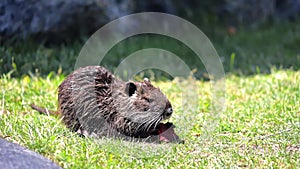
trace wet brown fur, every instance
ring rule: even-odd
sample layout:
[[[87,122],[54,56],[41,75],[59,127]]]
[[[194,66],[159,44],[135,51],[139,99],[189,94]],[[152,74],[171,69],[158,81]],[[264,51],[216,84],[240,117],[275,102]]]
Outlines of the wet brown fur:
[[[67,127],[76,132],[84,131],[90,134],[93,133],[99,136],[113,136],[118,134],[133,137],[144,138],[156,133],[159,122],[171,116],[172,112],[172,107],[169,101],[161,91],[153,86],[147,79],[142,82],[125,82],[115,78],[113,74],[101,66],[87,66],[89,67],[80,68],[71,73],[60,85],[58,89],[58,99],[59,107],[58,111],[50,111],[32,104],[31,107],[36,110],[45,114],[61,115],[63,120]]]

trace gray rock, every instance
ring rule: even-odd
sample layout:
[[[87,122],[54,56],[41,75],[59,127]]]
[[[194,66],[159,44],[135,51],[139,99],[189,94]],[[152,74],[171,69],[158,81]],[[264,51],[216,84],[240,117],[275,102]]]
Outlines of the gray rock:
[[[0,38],[4,40],[12,37],[17,38],[35,37],[36,36],[44,38],[46,36],[54,39],[58,38],[73,39],[83,35],[90,35],[107,23],[119,17],[137,12],[163,12],[183,16],[202,18],[198,15],[219,15],[220,20],[228,20],[227,22],[239,24],[243,24],[247,23],[254,24],[266,22],[270,19],[289,20],[295,20],[300,14],[300,0],[287,0],[283,1],[277,0],[228,0],[221,2],[215,0],[210,2],[206,1],[199,1],[193,0],[189,1],[171,0],[156,0],[148,1],[126,0],[36,0],[0,0]]]
[[[3,169],[45,169],[61,169],[60,167],[53,162],[46,158],[17,144],[12,143],[7,141],[3,139],[0,139],[0,168]]]
[[[9,37],[13,35],[20,37],[26,37],[29,35],[43,33],[62,33],[76,30],[78,31],[90,31],[94,29],[107,21],[126,14],[130,9],[130,0],[124,0],[120,2],[116,0],[71,0],[67,1],[61,0],[4,0],[0,2],[0,32],[3,37]]]
[[[112,20],[134,12],[146,10],[151,11],[149,8],[158,8],[159,11],[168,12],[172,12],[173,8],[172,9],[173,4],[171,0],[164,0],[159,3],[156,1],[142,2],[131,0],[67,0],[69,1],[61,0],[0,0],[0,35],[4,40],[11,37],[20,38],[25,38],[32,35],[60,35],[64,37],[84,35],[90,34],[97,30],[102,26]]]

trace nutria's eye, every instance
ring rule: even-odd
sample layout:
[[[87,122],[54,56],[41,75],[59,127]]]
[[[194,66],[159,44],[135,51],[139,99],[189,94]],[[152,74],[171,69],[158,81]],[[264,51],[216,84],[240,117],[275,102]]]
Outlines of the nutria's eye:
[[[144,111],[148,111],[149,109],[150,108],[146,107],[145,106]]]

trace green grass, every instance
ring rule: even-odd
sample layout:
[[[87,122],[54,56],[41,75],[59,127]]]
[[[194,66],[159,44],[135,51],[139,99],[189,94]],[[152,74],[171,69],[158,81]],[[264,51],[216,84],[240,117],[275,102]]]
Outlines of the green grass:
[[[211,87],[209,82],[199,80],[187,79],[182,81],[176,78],[172,81],[154,81],[166,94],[171,101],[175,110],[171,120],[176,126],[176,133],[185,140],[185,144],[158,144],[134,143],[105,138],[101,139],[82,138],[71,132],[62,124],[60,118],[56,117],[41,115],[31,109],[29,105],[33,103],[55,110],[57,106],[57,88],[67,74],[72,71],[78,54],[83,43],[79,42],[63,45],[58,45],[28,41],[24,41],[17,43],[5,43],[0,46],[0,137],[22,145],[51,159],[64,168],[239,168],[300,168],[300,86],[300,53],[299,49],[300,29],[299,21],[292,23],[283,23],[270,25],[254,30],[238,28],[237,33],[232,36],[227,35],[225,27],[203,27],[204,31],[215,46],[223,62],[226,72],[230,72],[226,78],[226,102],[227,108],[223,113],[217,112],[219,119],[215,121],[211,115]],[[179,56],[192,68],[197,68],[196,77],[203,77],[205,70],[202,64],[192,51],[186,46],[180,42],[170,38],[156,35],[134,36],[118,44],[107,54],[102,64],[112,70],[127,56],[133,52],[146,48],[161,48],[174,53]],[[213,122],[219,123],[213,131],[207,131],[205,127]],[[167,75],[162,72],[155,72],[158,77]],[[197,100],[193,100],[190,96],[197,96]],[[197,86],[197,92],[192,86]]]
[[[0,137],[22,145],[51,159],[64,168],[238,168],[300,168],[300,89],[299,85],[300,79],[300,71],[272,69],[271,73],[266,75],[241,76],[227,75],[226,82],[227,87],[226,94],[226,101],[227,109],[220,114],[219,125],[209,135],[205,135],[204,125],[209,119],[211,95],[209,82],[189,80],[181,81],[181,88],[178,84],[179,80],[155,82],[166,94],[174,105],[175,112],[171,120],[176,126],[175,131],[185,140],[185,144],[161,144],[133,143],[104,138],[102,139],[82,138],[71,132],[62,124],[59,118],[38,114],[29,107],[30,103],[44,106],[50,109],[57,109],[57,87],[65,77],[51,74],[44,78],[24,76],[20,78],[12,78],[7,75],[1,76],[0,81],[1,90],[0,95]],[[182,92],[186,92],[192,84],[197,86],[199,90],[197,91],[198,99],[192,107],[184,110]],[[192,120],[187,121],[188,117],[192,117]]]

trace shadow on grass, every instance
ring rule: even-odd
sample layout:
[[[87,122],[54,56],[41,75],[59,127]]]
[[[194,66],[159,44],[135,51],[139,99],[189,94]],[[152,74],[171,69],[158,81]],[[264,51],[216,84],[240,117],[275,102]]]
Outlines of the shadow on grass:
[[[292,23],[275,24],[254,30],[239,28],[235,34],[227,35],[226,28],[218,27],[213,29],[208,36],[218,52],[226,72],[241,75],[249,75],[259,73],[270,73],[272,67],[281,68],[291,68],[296,70],[300,68],[300,50],[298,46],[300,43],[300,24],[296,22]],[[84,42],[77,41],[70,44],[50,44],[35,42],[31,40],[25,40],[15,43],[11,43],[7,42],[0,47],[0,65],[0,74],[6,74],[10,72],[12,76],[18,77],[23,75],[30,74],[45,76],[52,72],[59,74],[67,74],[73,71],[76,59]],[[203,64],[191,49],[179,41],[165,36],[152,34],[143,35],[134,36],[122,41],[111,49],[107,54],[101,64],[111,70],[114,70],[124,58],[136,51],[147,48],[158,48],[170,51],[180,57],[191,69],[195,69],[195,77],[207,79],[206,71]],[[142,73],[147,76],[153,76],[154,73],[156,78],[169,77],[166,72],[153,71],[146,71]]]

